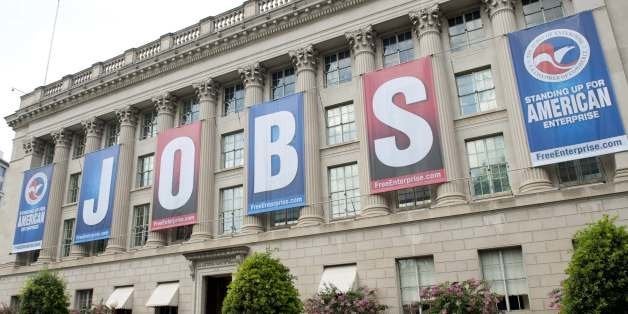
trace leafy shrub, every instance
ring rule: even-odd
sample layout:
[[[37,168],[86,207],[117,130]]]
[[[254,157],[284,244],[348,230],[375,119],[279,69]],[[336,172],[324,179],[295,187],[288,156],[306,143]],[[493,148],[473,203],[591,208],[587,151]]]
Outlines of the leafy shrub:
[[[628,313],[628,262],[628,234],[624,226],[615,226],[615,220],[605,216],[600,220],[575,234],[575,250],[566,272],[568,277],[564,282],[564,291],[562,297],[561,311],[565,313]]]
[[[305,307],[306,312],[312,314],[351,314],[355,313],[360,314],[373,314],[383,312],[388,307],[379,303],[375,291],[364,287],[357,290],[351,290],[347,292],[342,292],[337,287],[333,286],[326,286],[324,290],[317,293],[314,297],[307,300]]]
[[[16,314],[18,313],[16,309],[4,303],[0,303],[0,314]]]
[[[65,292],[65,282],[55,273],[46,270],[42,270],[27,280],[21,292],[21,301],[19,313],[24,314],[42,313],[61,314],[67,314],[69,305],[68,296]]]
[[[445,283],[421,290],[421,298],[426,301],[422,302],[429,308],[423,313],[431,313],[438,314],[442,313],[457,314],[491,314],[498,313],[497,305],[498,301],[498,295],[490,291],[488,284],[484,281],[472,279],[461,282]]]
[[[245,259],[236,272],[234,281],[230,283],[227,294],[224,300],[222,308],[222,312],[226,314],[238,313],[302,313],[303,306],[298,296],[298,292],[293,283],[294,278],[290,273],[288,268],[272,257],[267,253],[255,253]]]

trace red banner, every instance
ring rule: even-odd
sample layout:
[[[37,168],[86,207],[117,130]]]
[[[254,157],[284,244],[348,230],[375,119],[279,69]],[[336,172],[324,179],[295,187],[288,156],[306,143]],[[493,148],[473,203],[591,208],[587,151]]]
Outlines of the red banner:
[[[442,159],[440,137],[438,125],[437,102],[435,97],[431,63],[431,59],[427,57],[410,62],[366,74],[363,78],[369,154],[370,186],[372,194],[438,183],[447,181]]]
[[[200,159],[200,139],[201,123],[198,122],[187,126],[170,129],[158,135],[155,168],[155,177],[153,189],[154,193],[151,230],[158,230],[197,223],[197,212],[198,175]]]

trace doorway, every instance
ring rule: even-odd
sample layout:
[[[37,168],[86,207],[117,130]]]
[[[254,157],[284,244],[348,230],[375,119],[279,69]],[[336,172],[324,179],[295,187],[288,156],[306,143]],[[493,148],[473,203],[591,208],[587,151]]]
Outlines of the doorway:
[[[204,302],[205,314],[221,314],[222,304],[227,292],[227,288],[232,279],[230,275],[225,276],[207,276],[203,277],[205,289],[205,300]]]

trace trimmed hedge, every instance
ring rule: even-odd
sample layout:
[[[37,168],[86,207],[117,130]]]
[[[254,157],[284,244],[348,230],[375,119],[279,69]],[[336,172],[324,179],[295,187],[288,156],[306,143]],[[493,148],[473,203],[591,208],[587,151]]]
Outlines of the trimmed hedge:
[[[70,311],[68,309],[69,303],[68,296],[65,292],[66,288],[65,283],[57,274],[44,269],[28,279],[21,292],[21,302],[19,312],[21,314],[35,314],[39,313],[44,314],[66,314]]]

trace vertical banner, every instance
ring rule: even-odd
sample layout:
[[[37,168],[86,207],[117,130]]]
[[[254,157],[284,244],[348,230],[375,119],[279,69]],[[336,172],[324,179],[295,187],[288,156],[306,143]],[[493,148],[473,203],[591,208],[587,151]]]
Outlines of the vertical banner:
[[[531,155],[532,165],[538,166],[623,151],[628,149],[628,142],[618,110],[615,96],[593,18],[592,13],[588,11],[576,15],[509,34],[509,40],[527,134]]]
[[[303,206],[305,205],[304,165],[303,100],[303,93],[298,93],[270,102],[255,106],[250,109],[248,125],[249,130],[248,155],[248,189],[247,193],[248,201],[247,211],[250,215]]]
[[[365,74],[363,78],[365,106],[370,166],[370,193],[379,193],[412,187],[447,182],[446,175],[442,160],[436,101],[432,74],[431,59],[427,57],[396,66]]]
[[[28,170],[24,172],[22,188],[22,195],[20,199],[12,251],[14,253],[26,252],[41,249],[50,187],[53,171],[53,165],[47,165],[49,166]]]
[[[74,243],[82,243],[109,238],[111,226],[119,154],[120,146],[116,145],[99,151],[92,152],[85,155],[78,207],[76,229],[74,239]],[[128,191],[119,191],[123,193],[128,193]]]
[[[161,230],[181,226],[195,224],[197,219],[197,207],[198,177],[200,158],[200,143],[201,123],[197,122],[183,127],[169,129],[158,135],[157,144],[155,178],[151,230]],[[203,191],[204,194],[212,191]]]

